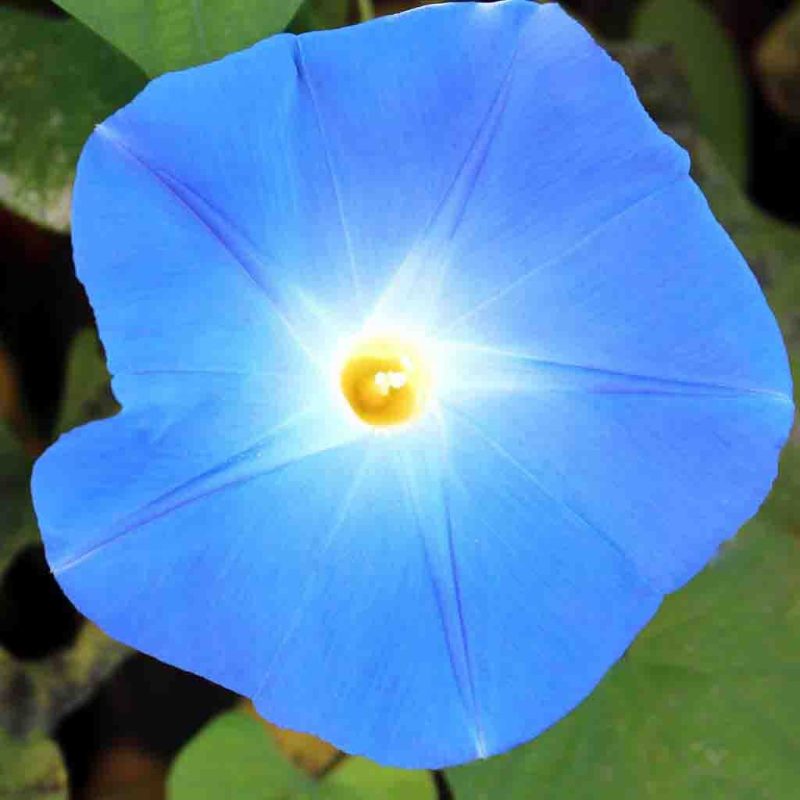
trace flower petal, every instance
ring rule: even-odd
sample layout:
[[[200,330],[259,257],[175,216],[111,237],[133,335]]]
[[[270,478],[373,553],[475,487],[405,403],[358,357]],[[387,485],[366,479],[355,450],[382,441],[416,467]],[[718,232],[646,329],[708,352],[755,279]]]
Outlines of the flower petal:
[[[445,3],[329,34],[311,34],[298,39],[302,79],[308,87],[325,137],[326,154],[336,186],[343,226],[369,300],[405,271],[407,261],[434,229],[453,225],[463,195],[478,168],[505,105],[505,88],[514,69],[521,40],[530,32],[532,20],[543,13],[536,4],[514,1],[496,4]]]
[[[78,274],[90,295],[112,372],[212,371],[245,373],[265,371],[307,372],[309,365],[297,336],[249,273],[248,267],[164,179],[136,157],[120,139],[102,128],[90,139],[80,160],[74,200],[73,242]]]
[[[774,319],[748,267],[714,219],[695,185],[686,178],[651,196],[608,223],[571,252],[525,275],[461,320],[458,334],[473,345],[452,346],[454,372],[468,377],[461,387],[456,379],[450,405],[468,415],[544,483],[550,493],[608,535],[632,559],[640,573],[664,592],[674,590],[695,574],[729,537],[758,509],[776,474],[778,455],[792,424],[791,380],[785,351]]]
[[[722,543],[757,511],[777,473],[777,459],[793,419],[792,404],[778,396],[744,395],[731,392],[645,389],[641,392],[626,386],[618,392],[601,388],[595,393],[551,391],[498,394],[481,403],[460,402],[453,410],[474,425],[505,455],[557,502],[624,553],[641,579],[662,593],[678,589],[709,561]]]
[[[291,458],[270,448],[235,459],[141,506],[147,490],[160,481],[169,485],[202,448],[171,430],[162,439],[141,436],[149,421],[127,413],[64,438],[39,461],[33,486],[50,560],[60,583],[79,608],[112,635],[170,663],[198,673],[248,696],[276,723],[322,735],[351,752],[365,753],[384,762],[414,767],[465,761],[477,754],[470,720],[452,673],[436,590],[427,566],[425,543],[403,490],[402,477],[377,440],[342,442]],[[83,534],[82,525],[103,528],[106,538],[98,542]],[[69,484],[55,480],[58,471],[72,475]]]
[[[556,6],[509,0],[503,3],[441,5],[334,33],[278,37],[211,65],[161,78],[96,132],[82,157],[76,189],[74,237],[79,274],[91,294],[123,414],[62,438],[36,465],[33,495],[51,565],[70,598],[109,632],[145,651],[246,693],[277,723],[312,731],[351,751],[403,766],[441,766],[496,752],[544,730],[585,696],[651,616],[663,594],[685,582],[756,508],[768,489],[791,420],[790,379],[776,325],[751,275],[687,176],[687,156],[646,117],[622,71]],[[360,328],[368,312],[377,324],[436,323],[453,383],[438,386],[449,446],[427,427],[366,442],[331,387],[332,354],[340,336]]]
[[[514,21],[514,35],[509,37],[510,56],[504,73],[495,82],[494,101],[478,118],[473,134],[458,151],[465,154],[426,224],[391,281],[383,307],[432,327],[447,325],[528,272],[563,255],[601,226],[688,173],[688,155],[657,128],[640,104],[623,70],[555,4],[516,3],[511,0],[474,13]],[[369,224],[379,223],[382,205],[377,195],[370,203],[378,210],[363,213]],[[390,152],[412,162],[420,157],[397,142]],[[453,100],[443,97],[440,102],[450,107]],[[415,97],[406,100],[414,108]]]
[[[153,518],[169,516],[177,508],[207,496],[216,496],[234,486],[266,475],[321,452],[337,448],[363,437],[363,430],[325,402],[312,398],[304,405],[297,405],[297,383],[268,375],[249,376],[183,373],[120,375],[114,380],[115,392],[131,399],[122,414],[66,434],[38,460],[34,470],[33,496],[51,567],[57,574],[122,536],[136,538],[135,531]]]
[[[705,564],[718,546],[761,502],[775,473],[776,456],[792,417],[790,405],[774,398],[676,394],[566,394],[552,393],[504,396],[493,414],[482,414],[480,423],[462,410],[448,411],[450,469],[448,473],[453,573],[458,584],[465,653],[469,654],[474,705],[489,752],[505,749],[552,725],[587,695],[654,613],[665,590],[675,588]]]
[[[611,215],[686,169],[686,156],[644,115],[624,74],[560,8],[515,0],[496,4],[445,4],[343,30],[272,39],[220,62],[156,79],[136,100],[105,123],[101,130],[131,152],[194,210],[234,252],[299,329],[316,328],[306,301],[312,297],[333,327],[357,326],[377,295],[410,270],[448,259],[451,238],[473,248],[476,239],[529,252],[532,240],[541,256],[561,250],[603,216]],[[398,314],[412,313],[434,271],[415,269]],[[569,218],[549,203],[567,195],[572,201]],[[472,279],[500,281],[496,269]],[[581,180],[582,192],[574,193],[574,180]]]
[[[461,643],[474,719],[486,753],[501,752],[538,734],[564,716],[589,693],[654,614],[663,596],[637,573],[635,566],[613,541],[598,534],[586,520],[550,493],[545,485],[468,418],[452,413],[447,415],[446,467],[442,475],[448,524],[447,565],[458,601],[458,617],[463,633]],[[436,536],[432,520],[428,520],[430,532]]]
[[[563,253],[598,226],[687,172],[686,154],[659,131],[643,111],[623,71],[557,6],[509,0],[495,4],[445,4],[339,31],[276,37],[217,63],[156,79],[136,100],[101,126],[98,134],[151,175],[241,265],[307,347],[357,329],[370,309],[384,326],[454,319],[532,267]],[[85,196],[94,198],[95,183],[88,165]],[[443,286],[450,269],[460,278]],[[80,274],[94,295],[91,275]],[[77,205],[76,219],[90,217]],[[403,58],[386,59],[388,52],[403,53]]]
[[[774,392],[790,398],[791,382],[786,354],[775,318],[742,256],[713,217],[701,192],[687,177],[665,187],[607,221],[560,256],[533,266],[499,288],[451,324],[443,335],[487,350],[469,360],[475,370],[483,361],[488,369],[496,369],[498,361],[536,362],[577,370],[587,369],[682,383],[700,383],[723,389]]]

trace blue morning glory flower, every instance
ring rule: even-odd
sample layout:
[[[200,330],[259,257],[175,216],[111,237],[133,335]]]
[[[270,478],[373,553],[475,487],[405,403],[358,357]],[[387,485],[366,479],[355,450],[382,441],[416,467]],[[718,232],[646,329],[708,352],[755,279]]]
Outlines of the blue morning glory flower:
[[[37,463],[32,489],[50,564],[63,588],[81,610],[116,638],[247,695],[276,724],[319,734],[348,751],[409,768],[448,765],[501,751],[540,733],[584,699],[654,613],[663,597],[688,581],[756,510],[768,491],[793,415],[787,360],[776,323],[753,277],[689,176],[687,155],[647,117],[621,69],[558,6],[511,1],[432,6],[341,31],[278,36],[213,64],[162,77],[96,130],[82,154],[73,201],[76,266],[96,311],[122,413],[63,436]]]

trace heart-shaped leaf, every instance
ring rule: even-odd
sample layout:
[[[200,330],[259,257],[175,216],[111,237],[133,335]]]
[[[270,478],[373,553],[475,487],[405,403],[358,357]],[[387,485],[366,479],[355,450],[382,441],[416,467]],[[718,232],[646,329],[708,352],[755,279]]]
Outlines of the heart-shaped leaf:
[[[89,421],[111,415],[118,407],[111,394],[110,387],[110,379],[97,335],[93,329],[85,329],[77,334],[70,348],[61,407],[56,427],[56,433],[62,433]]]
[[[290,28],[291,32],[300,33],[315,30],[330,29],[340,27],[347,23],[352,9],[351,0],[305,0],[292,21]]]
[[[241,709],[223,714],[206,727],[179,755],[169,779],[169,800],[220,800],[227,797],[250,798],[261,800],[414,800],[434,800],[436,794],[429,772],[385,768],[361,758],[350,758],[337,765],[318,780],[314,780],[296,768],[281,755],[259,720]]]
[[[744,184],[747,172],[748,133],[746,92],[742,68],[734,45],[711,10],[700,0],[645,0],[638,7],[633,29],[634,38],[648,42],[671,44],[681,62],[692,91],[695,112],[700,130],[713,144],[740,185]]]
[[[67,800],[67,778],[58,748],[53,742],[42,736],[37,736],[29,740],[19,740],[12,738],[0,730],[0,798],[11,800]]]
[[[93,0],[57,0],[58,4],[113,44],[137,63],[151,76],[213,60],[250,45],[285,28],[298,10],[302,0],[155,0],[115,0],[111,2],[97,2]]]
[[[64,230],[69,225],[69,191],[80,150],[95,125],[132,98],[145,83],[145,76],[136,66],[83,25],[73,20],[50,19],[23,12],[0,7],[0,201],[41,224]]]

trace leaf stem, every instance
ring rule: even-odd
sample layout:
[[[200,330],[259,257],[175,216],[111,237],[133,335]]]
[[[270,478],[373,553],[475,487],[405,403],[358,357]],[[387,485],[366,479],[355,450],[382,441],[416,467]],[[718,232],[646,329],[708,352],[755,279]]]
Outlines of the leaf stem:
[[[375,18],[375,13],[373,0],[358,0],[358,7],[360,19],[365,21]]]

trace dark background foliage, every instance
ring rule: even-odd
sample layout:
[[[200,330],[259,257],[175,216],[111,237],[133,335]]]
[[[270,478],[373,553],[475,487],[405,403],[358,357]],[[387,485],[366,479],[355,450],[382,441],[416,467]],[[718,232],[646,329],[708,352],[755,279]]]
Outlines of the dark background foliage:
[[[223,690],[109,642],[74,611],[49,574],[30,514],[25,486],[31,461],[60,429],[114,411],[100,354],[91,334],[92,312],[75,275],[58,192],[68,185],[75,155],[91,124],[133,95],[146,79],[143,70],[48,0],[0,0],[0,14],[9,9],[26,13],[19,26],[0,27],[0,422],[0,647],[0,798],[61,798],[68,780],[75,798],[156,798],[164,796],[166,775],[177,752],[213,715],[240,702]],[[565,4],[604,41],[668,41],[673,47],[642,50],[624,44],[619,53],[650,111],[692,150],[696,172],[716,211],[745,253],[776,307],[791,347],[796,343],[800,254],[796,232],[800,214],[800,4],[785,0],[694,0],[714,23],[711,32],[681,15],[649,23],[641,17],[646,0],[571,0]],[[353,0],[306,0],[290,24],[294,31],[358,21],[366,6]],[[435,775],[433,784],[440,797],[501,798],[501,784],[521,785],[510,761],[499,785],[488,771],[476,777]],[[308,774],[323,776],[336,769],[340,756],[324,745],[272,731],[274,742]],[[756,794],[731,784],[728,796],[787,800],[800,795],[800,784],[783,783]],[[40,65],[38,84],[21,82],[8,65],[23,52]],[[667,797],[657,791],[619,790],[605,795],[587,774],[583,797]],[[797,533],[791,491],[778,498],[775,514]],[[412,3],[375,0],[376,14],[407,9]],[[533,788],[535,773],[529,791],[516,789],[513,798],[551,796]],[[15,187],[2,189],[4,172],[19,178]],[[425,797],[412,786],[407,795],[374,793],[369,796]],[[783,744],[797,756],[798,738]],[[580,796],[563,783],[562,796]],[[283,796],[306,796],[296,787]],[[727,796],[677,793],[675,797]],[[51,126],[54,108],[60,124]]]

